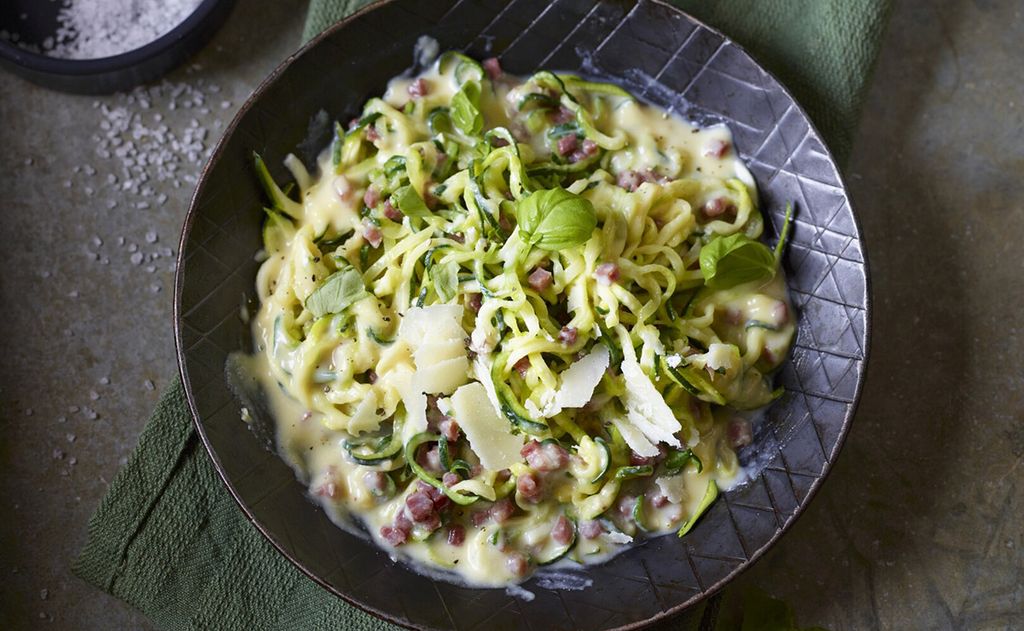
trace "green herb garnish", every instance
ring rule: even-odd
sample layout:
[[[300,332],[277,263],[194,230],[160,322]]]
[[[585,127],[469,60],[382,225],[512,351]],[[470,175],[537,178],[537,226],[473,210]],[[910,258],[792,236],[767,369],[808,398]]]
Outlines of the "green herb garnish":
[[[515,214],[519,229],[519,237],[527,245],[550,251],[556,251],[582,244],[590,238],[596,226],[597,220],[594,208],[590,201],[563,188],[558,187],[533,193],[515,203]]]

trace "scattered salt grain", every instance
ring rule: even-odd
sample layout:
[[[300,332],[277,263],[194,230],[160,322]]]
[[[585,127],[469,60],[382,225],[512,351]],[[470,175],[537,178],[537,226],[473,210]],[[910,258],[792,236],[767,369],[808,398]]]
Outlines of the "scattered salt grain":
[[[136,252],[130,256],[130,260],[133,265],[140,265],[143,261],[143,254],[140,252]]]
[[[40,599],[43,600],[47,600],[49,596],[49,595],[48,589],[44,589],[46,588],[40,590]]]
[[[60,460],[64,459],[66,455],[64,451],[58,448],[54,448],[52,452],[52,458],[55,460]]]
[[[72,433],[68,433],[67,435],[66,433],[66,439],[68,443],[74,443],[76,440],[76,435]]]
[[[151,391],[155,390],[155,384],[150,380],[148,379],[144,381],[144,385],[145,389]]]
[[[105,385],[109,385],[110,381],[109,377],[105,376],[99,380],[99,384]]]
[[[158,236],[156,232],[151,230],[146,233],[145,238],[148,243],[156,243],[158,240]]]
[[[99,393],[92,389],[89,393],[89,398],[94,401],[101,399]]]

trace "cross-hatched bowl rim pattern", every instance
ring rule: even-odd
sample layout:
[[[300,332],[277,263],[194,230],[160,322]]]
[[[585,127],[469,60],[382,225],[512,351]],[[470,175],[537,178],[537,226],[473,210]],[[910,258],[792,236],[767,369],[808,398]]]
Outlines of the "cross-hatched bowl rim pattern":
[[[201,175],[182,231],[174,293],[175,337],[180,370],[197,431],[230,493],[257,529],[307,576],[350,603],[394,623],[413,628],[555,628],[634,629],[684,611],[719,590],[772,546],[799,516],[821,484],[846,438],[862,388],[869,348],[870,304],[866,261],[859,223],[851,208],[840,173],[817,130],[786,89],[730,39],[660,0],[583,2],[579,0],[445,0],[439,15],[422,15],[422,6],[409,0],[390,0],[370,5],[321,34],[273,70],[231,121]],[[342,120],[412,60],[412,44],[422,32],[436,36],[445,48],[458,48],[480,56],[492,49],[509,71],[524,74],[542,67],[582,73],[617,82],[643,98],[700,122],[727,122],[735,135],[736,147],[756,178],[769,234],[777,235],[786,201],[796,201],[797,214],[785,262],[791,294],[800,316],[793,355],[779,377],[787,392],[757,428],[755,445],[741,452],[741,459],[763,463],[750,482],[722,496],[686,538],[662,537],[647,541],[606,563],[573,572],[594,582],[584,590],[546,590],[533,578],[523,585],[537,597],[528,603],[506,593],[433,582],[388,559],[385,552],[334,527],[320,509],[308,501],[290,469],[238,420],[239,403],[226,384],[223,367],[228,353],[243,349],[248,329],[239,319],[242,297],[254,294],[254,253],[259,247],[260,193],[246,156],[253,150],[275,149],[264,156],[280,178],[280,160],[304,138],[319,99],[328,104],[339,91],[347,95],[329,118]],[[346,44],[388,29],[396,41],[366,56],[387,69],[371,80],[352,75],[364,58],[347,50]],[[361,88],[312,86],[299,80],[319,71],[365,85]],[[308,112],[292,103],[310,98]]]

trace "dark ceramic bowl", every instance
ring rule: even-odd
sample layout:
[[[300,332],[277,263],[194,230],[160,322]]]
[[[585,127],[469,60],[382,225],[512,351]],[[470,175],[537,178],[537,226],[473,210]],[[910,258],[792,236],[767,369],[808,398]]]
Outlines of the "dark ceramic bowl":
[[[376,5],[333,27],[276,69],[235,117],[202,175],[183,230],[175,292],[176,336],[181,371],[195,423],[224,481],[245,512],[276,547],[314,580],[349,602],[399,624],[417,628],[500,629],[589,629],[632,628],[679,613],[715,592],[765,552],[793,522],[820,485],[846,436],[860,391],[866,360],[869,321],[867,271],[857,223],[833,159],[802,109],[774,78],[727,38],[662,2],[559,0],[446,0],[428,3],[398,0]],[[506,70],[523,75],[544,67],[581,73],[616,82],[650,101],[703,123],[727,122],[734,134],[736,145],[757,180],[770,231],[778,232],[786,202],[794,201],[798,210],[785,265],[800,322],[792,358],[778,377],[787,391],[756,428],[754,444],[739,454],[756,472],[747,484],[723,495],[685,539],[669,536],[651,539],[606,563],[571,571],[586,589],[553,590],[535,576],[522,586],[536,596],[529,603],[498,589],[471,589],[428,579],[395,562],[373,544],[337,529],[310,500],[290,469],[268,446],[270,422],[256,405],[256,433],[247,432],[239,419],[239,404],[225,380],[225,363],[230,353],[251,348],[249,328],[239,318],[240,300],[252,300],[262,219],[260,189],[251,167],[251,151],[260,151],[280,182],[287,178],[281,159],[295,149],[306,162],[329,141],[330,120],[346,121],[358,113],[364,100],[383,91],[386,80],[409,67],[415,42],[422,33],[438,39],[442,49],[461,49],[478,58],[497,54]]]
[[[159,78],[183,62],[205,45],[228,16],[236,0],[203,0],[185,20],[160,37],[140,48],[113,56],[95,59],[60,59],[28,51],[9,41],[0,40],[0,64],[28,80],[48,88],[80,94],[108,94]],[[20,41],[38,45],[57,31],[57,16],[63,2],[36,0],[4,0],[0,5],[0,29],[17,35]]]

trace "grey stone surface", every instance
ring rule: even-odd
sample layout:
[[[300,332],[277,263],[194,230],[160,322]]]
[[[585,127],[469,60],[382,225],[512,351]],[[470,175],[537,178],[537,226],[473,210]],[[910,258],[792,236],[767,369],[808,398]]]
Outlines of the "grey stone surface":
[[[791,603],[803,625],[819,624],[832,629],[1008,629],[1024,627],[1024,343],[1020,337],[1024,319],[1024,81],[1024,6],[1012,0],[904,1],[897,3],[847,179],[866,233],[873,279],[874,339],[867,387],[852,433],[829,481],[790,534],[734,587],[757,585]],[[170,294],[174,251],[200,155],[187,159],[199,132],[184,132],[194,118],[208,149],[245,95],[299,42],[304,2],[243,1],[210,47],[146,95],[88,98],[51,93],[0,73],[0,212],[4,223],[0,243],[0,472],[0,628],[77,629],[151,628],[144,617],[71,576],[69,564],[84,540],[85,524],[124,457],[128,456],[159,391],[174,373]],[[177,150],[178,177],[125,191],[121,157],[102,158],[92,137],[124,111],[152,131],[162,123],[189,146]],[[205,104],[185,107],[202,92]],[[147,137],[127,140],[150,147]]]

